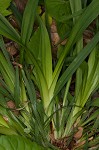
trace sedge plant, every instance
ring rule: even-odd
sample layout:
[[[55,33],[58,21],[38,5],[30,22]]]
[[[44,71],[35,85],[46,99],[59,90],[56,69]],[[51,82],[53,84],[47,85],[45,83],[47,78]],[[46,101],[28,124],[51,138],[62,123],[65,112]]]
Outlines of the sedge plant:
[[[0,42],[0,46],[2,50],[0,53],[0,62],[1,84],[0,91],[2,114],[4,117],[5,113],[8,120],[7,122],[1,115],[1,129],[0,133],[8,135],[19,135],[36,142],[41,145],[47,148],[57,149],[58,144],[62,141],[63,145],[58,146],[60,149],[67,148],[73,148],[71,142],[78,138],[75,135],[80,126],[80,131],[81,135],[78,139],[80,144],[79,145],[86,148],[94,146],[99,144],[98,142],[99,138],[97,136],[99,132],[98,130],[99,126],[98,119],[99,121],[99,110],[98,108],[99,106],[97,98],[93,104],[91,104],[91,94],[97,90],[99,85],[99,78],[98,69],[99,65],[98,56],[98,45],[99,39],[98,22],[97,27],[93,37],[88,44],[84,48],[83,41],[83,34],[87,27],[96,19],[98,20],[99,10],[99,3],[97,0],[93,0],[88,6],[80,0],[76,0],[72,2],[71,0],[66,1],[61,1],[55,0],[55,4],[53,0],[49,1],[47,0],[43,2],[45,9],[45,21],[43,21],[39,14],[38,7],[40,1],[36,0],[28,0],[28,1],[21,19],[19,19],[19,13],[16,17],[20,23],[20,31],[17,31],[7,20],[1,13],[0,16],[0,34],[19,44],[20,48],[19,56],[20,58],[14,67],[11,62],[8,54],[6,51],[5,44],[1,35]],[[68,38],[65,46],[61,47],[61,52],[54,67],[52,61],[51,45],[49,33],[49,16],[54,18],[57,22],[62,24],[66,22],[71,23],[72,28],[66,36],[65,34],[65,38]],[[68,13],[63,15],[63,17],[58,19],[57,15],[54,11],[54,5],[60,6],[55,10],[57,11],[65,6],[69,7]],[[75,91],[74,95],[71,94],[69,89],[71,85],[73,74],[76,74]],[[8,108],[6,104],[11,100],[15,103],[15,109]],[[16,7],[12,4],[11,8],[14,13],[18,14]],[[66,61],[69,56],[73,58],[67,65]],[[40,94],[39,98],[37,98],[36,94],[37,90]],[[64,35],[60,37],[64,40]],[[19,115],[16,115],[16,111],[18,111]],[[94,138],[94,142],[92,142],[91,138]],[[79,148],[76,144],[75,149]],[[34,27],[36,22],[36,29],[32,27]],[[51,3],[53,7],[49,7]],[[89,130],[87,130],[87,125]],[[89,115],[85,114],[89,113]],[[96,132],[92,131],[96,130]],[[81,141],[83,144],[82,146]]]

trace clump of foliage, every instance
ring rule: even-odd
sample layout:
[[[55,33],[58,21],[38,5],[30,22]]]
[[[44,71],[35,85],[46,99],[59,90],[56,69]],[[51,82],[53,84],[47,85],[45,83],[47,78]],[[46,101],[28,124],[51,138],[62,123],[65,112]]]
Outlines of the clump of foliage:
[[[99,148],[99,99],[91,96],[99,89],[99,55],[98,51],[99,47],[99,24],[98,20],[99,10],[99,1],[95,0],[90,1],[74,0],[76,1],[68,0],[48,0],[44,1],[34,0],[28,0],[23,15],[19,12],[15,4],[11,2],[10,9],[15,16],[18,25],[18,29],[15,29],[1,13],[0,16],[0,49],[1,47],[0,56],[0,127],[0,146],[5,149],[4,145],[9,146],[9,149],[38,149],[64,149],[62,150],[71,149],[87,149],[92,147]],[[53,19],[56,23],[57,31],[60,37],[60,41],[54,45],[57,49],[56,60],[52,57],[53,46],[51,43],[50,26]],[[15,42],[19,45],[19,59],[11,58],[8,53],[5,46],[5,37]],[[84,34],[91,29],[92,36],[84,43]],[[95,24],[94,28],[89,29],[89,25],[94,21]],[[18,148],[14,147],[16,144],[16,140],[19,143]],[[74,87],[72,94],[71,89],[72,82]],[[66,40],[65,44],[60,44],[65,40]],[[19,148],[21,144],[23,148]]]

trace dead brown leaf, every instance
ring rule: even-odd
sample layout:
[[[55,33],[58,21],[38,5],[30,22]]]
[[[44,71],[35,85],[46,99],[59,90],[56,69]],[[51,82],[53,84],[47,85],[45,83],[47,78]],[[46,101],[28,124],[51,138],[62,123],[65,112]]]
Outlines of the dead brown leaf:
[[[78,129],[77,133],[74,134],[74,138],[77,140],[81,138],[83,132],[83,128],[82,127],[78,127]]]
[[[16,107],[15,103],[11,100],[7,102],[7,104],[8,108],[12,109],[12,113],[13,111],[15,115],[19,115],[19,112],[16,108]]]

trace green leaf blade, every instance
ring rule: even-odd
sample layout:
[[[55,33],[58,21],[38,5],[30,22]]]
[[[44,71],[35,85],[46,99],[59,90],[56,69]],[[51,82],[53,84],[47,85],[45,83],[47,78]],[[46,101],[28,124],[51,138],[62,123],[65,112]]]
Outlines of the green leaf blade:
[[[1,136],[0,139],[0,145],[4,147],[5,149],[6,150],[7,147],[7,150],[44,150],[46,149],[38,145],[34,142],[32,142],[29,140],[20,136],[12,135],[14,136]]]
[[[25,9],[23,16],[22,24],[21,33],[22,41],[24,44],[28,44],[32,31],[35,18],[37,6],[38,6],[38,0],[28,0],[28,2]]]
[[[42,21],[43,20],[39,20],[41,33],[40,38],[40,42],[39,49],[41,49],[41,60],[42,70],[46,80],[48,87],[49,88],[52,82],[52,60],[51,49],[50,42],[47,30],[45,26]]]
[[[78,55],[66,70],[60,78],[57,84],[57,86],[55,92],[56,93],[58,93],[62,88],[71,76],[81,64],[84,60],[89,54],[93,49],[99,41],[99,32],[97,32],[97,33],[91,41],[84,49],[80,51]]]
[[[20,37],[20,35],[18,33],[11,25],[7,20],[1,13],[0,15],[0,34],[20,44],[21,44]]]

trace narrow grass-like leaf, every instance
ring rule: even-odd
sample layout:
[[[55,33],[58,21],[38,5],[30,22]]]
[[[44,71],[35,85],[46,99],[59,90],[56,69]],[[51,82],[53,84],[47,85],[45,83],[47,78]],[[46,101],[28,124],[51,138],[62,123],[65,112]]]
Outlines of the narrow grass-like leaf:
[[[41,96],[43,101],[44,108],[47,112],[47,109],[50,103],[49,99],[49,95],[47,83],[43,73],[42,72],[42,71],[34,56],[32,55],[31,54],[29,51],[26,51],[27,55],[31,61],[35,66],[37,71],[37,76],[39,81],[40,91]]]
[[[61,68],[65,58],[71,49],[72,47],[77,41],[81,36],[84,31],[87,27],[99,14],[98,8],[99,6],[99,1],[95,0],[93,0],[91,3],[83,13],[76,23],[74,27],[71,32],[69,39],[63,52],[60,57],[58,62],[55,68],[53,75],[53,80],[56,80],[56,79],[58,76],[60,72],[59,73],[59,69],[61,72]],[[53,81],[54,85],[56,83]]]
[[[20,35],[18,33],[7,20],[4,16],[3,17],[1,13],[0,16],[0,34],[18,43],[22,43],[20,41]]]
[[[22,69],[22,73],[26,86],[29,96],[31,102],[33,107],[34,111],[36,111],[36,96],[34,92],[31,91],[33,90],[35,90],[31,88],[31,83],[32,85],[31,81],[27,81],[29,80],[27,79],[25,74],[23,70]],[[34,94],[34,95],[33,96],[33,94]]]
[[[13,93],[14,91],[14,83],[11,78],[11,75],[9,78],[9,76],[4,69],[1,63],[0,66],[0,71],[6,84],[8,87],[7,89],[12,93],[15,94]]]
[[[30,75],[26,69],[26,72],[27,80],[29,84],[27,85],[28,87],[26,88],[28,88],[30,84],[31,95],[32,93],[31,98],[32,99],[33,97],[33,101],[31,101],[32,105],[34,105],[34,106],[36,110],[37,105],[36,107],[37,103],[36,94],[35,88],[32,81],[30,77]],[[25,77],[25,76],[24,75],[24,77]]]
[[[36,127],[37,130],[37,127],[39,124],[40,121],[41,123],[40,119],[39,114],[38,116],[37,103],[36,95],[33,83],[31,80],[29,75],[27,71],[27,73],[28,79],[26,76],[23,70],[22,69],[22,74],[25,82],[29,97],[33,108],[33,115],[36,117],[34,117],[37,122],[38,125]],[[42,117],[41,121],[43,119]],[[41,125],[40,126],[41,128]]]
[[[89,117],[90,118],[85,121],[84,122],[82,125],[82,126],[86,125],[86,124],[94,119],[96,119],[99,115],[99,109],[98,109]]]
[[[25,9],[23,16],[22,25],[21,32],[21,36],[23,44],[28,44],[28,43],[30,39],[31,34],[33,29],[33,26],[35,18],[37,8],[38,4],[38,0],[28,0],[28,2]]]
[[[9,54],[8,53],[6,49],[5,44],[3,40],[3,38],[4,37],[0,36],[0,46],[3,53],[8,63],[8,65],[11,69],[13,73],[14,71],[14,69],[11,63]]]
[[[39,130],[42,134],[44,138],[45,137],[46,137],[44,130],[42,133],[43,128],[42,124],[41,126],[41,121],[39,121],[43,119],[42,117],[41,119],[38,113],[37,106],[36,102],[37,104],[36,98],[34,92],[31,91],[35,89],[30,88],[34,86],[33,85],[32,81],[30,81],[30,78],[28,82],[28,78],[27,80],[26,76],[23,70],[22,69],[22,73],[26,86],[29,96],[30,100],[32,104],[33,110],[33,114],[36,122],[34,123],[36,123],[35,130],[38,130],[39,128]],[[34,93],[34,97],[33,95]]]
[[[22,14],[21,14],[13,3],[12,1],[10,7],[10,8],[12,11],[14,15],[15,16],[19,26],[21,27],[22,21]]]
[[[89,58],[88,61],[88,78],[92,72],[93,67],[96,67],[94,66],[95,62],[95,59],[96,55],[95,57],[96,53],[96,46],[95,48],[92,53],[91,53]]]
[[[0,82],[2,86],[3,84],[3,86],[11,95],[12,97],[14,95],[10,88],[9,87],[3,80],[3,79],[0,78]]]
[[[69,79],[67,83],[64,95],[63,102],[63,110],[62,108],[60,123],[61,121],[60,125],[61,124],[60,128],[60,132],[63,133],[64,131],[64,127],[66,123],[66,119],[70,112],[70,108],[71,109],[68,105],[68,96],[67,98],[68,94],[71,81],[71,79]],[[72,100],[73,102],[73,99]],[[66,109],[65,110],[65,108],[66,108]],[[63,135],[63,134],[62,133],[62,135]]]
[[[17,117],[15,117],[15,115],[10,111],[8,112],[9,122],[9,126],[14,128],[16,132],[23,136],[24,138],[25,136],[24,127],[19,121]]]
[[[40,35],[41,37],[40,32],[40,28],[38,28],[34,33],[31,38],[28,44],[28,46],[30,49],[31,53],[33,53],[33,54],[38,61],[40,61],[41,64],[41,56],[40,58],[41,51],[41,47],[39,46],[40,44]],[[39,49],[39,47],[40,47],[40,48]],[[26,56],[27,58],[27,55]]]
[[[41,63],[42,71],[45,77],[48,87],[49,88],[51,84],[52,80],[52,59],[51,50],[51,46],[49,38],[48,33],[44,24],[40,18],[38,18],[40,26],[40,32],[41,30],[40,35],[40,43],[39,48],[41,52],[39,53],[41,53],[41,57],[40,60],[41,58]]]
[[[55,93],[58,93],[62,88],[71,76],[81,64],[84,60],[90,53],[94,48],[99,41],[99,32],[97,32],[97,33],[91,41],[84,49],[80,51],[78,55],[66,70],[60,78],[57,84],[55,91]]]
[[[10,99],[13,99],[12,94],[11,96],[11,92],[10,94],[8,90],[7,92],[7,89],[2,86],[0,86],[0,93],[6,97]],[[0,83],[1,85],[1,80]]]
[[[2,53],[1,51],[0,54],[0,63],[2,67],[2,68],[6,73],[14,85],[14,71],[13,73],[12,68],[9,67],[8,63]]]
[[[75,91],[76,89],[75,101],[76,105],[81,107],[82,100],[83,98],[81,97],[83,97],[86,85],[88,73],[88,66],[86,62],[84,61],[81,65],[77,70],[76,78],[77,76],[76,83],[76,87]],[[73,112],[73,115],[76,115],[74,114],[78,112],[78,110],[82,109],[78,107],[74,108],[77,110]]]
[[[20,89],[19,76],[19,71],[17,66],[16,69],[15,81],[14,94],[14,98],[16,106],[17,107],[19,107],[20,101]]]
[[[8,38],[17,42],[17,43],[19,43],[21,46],[23,46],[23,48],[27,50],[27,48],[24,47],[20,41],[20,37],[19,34],[16,31],[10,24],[2,15],[0,15],[0,32],[3,35]],[[38,73],[39,74],[40,85],[44,86],[41,88],[41,92],[42,94],[41,95],[43,96],[44,103],[46,103],[44,104],[46,108],[49,105],[49,98],[48,98],[48,87],[47,87],[47,83],[46,82],[43,75],[42,72],[34,56],[31,57],[31,60],[32,60],[33,64],[35,64],[36,68],[37,68],[37,70],[39,70]],[[34,20],[34,18],[32,18],[32,22],[31,22],[31,16],[30,19],[28,17],[26,14],[24,14],[26,16],[27,19],[24,18],[24,21],[23,22],[25,21],[25,24],[23,24],[25,26],[26,25],[25,29],[21,29],[24,30],[25,33],[25,30],[26,30],[26,32],[28,33],[28,31],[30,29],[32,33],[32,27],[30,28],[30,24],[28,23],[28,27],[27,27],[27,21],[26,20],[28,20],[29,19],[31,23],[31,27],[33,25],[33,20]],[[34,4],[35,4],[35,13],[36,13],[37,1],[36,0]],[[25,38],[23,35],[26,33],[22,34],[22,37]],[[31,12],[32,8],[30,9],[30,8],[28,8]],[[32,5],[34,1],[31,1]],[[32,11],[30,16],[32,15]],[[29,14],[29,12],[27,12]],[[28,29],[26,30],[26,28]],[[22,33],[24,32],[22,31]],[[44,93],[46,93],[45,95]],[[31,5],[31,6],[33,6]],[[29,34],[30,35],[30,33]],[[28,55],[28,54],[27,55]],[[45,87],[45,88],[44,88]],[[45,91],[45,92],[44,92]]]
[[[81,103],[82,108],[85,104],[88,98],[91,94],[96,88],[99,84],[99,75],[98,77],[99,64],[98,64],[96,69],[94,73],[92,73],[91,77],[87,80],[85,88],[85,93],[84,91],[83,99]],[[93,74],[93,79],[92,77]],[[93,69],[93,71],[94,71],[94,70]],[[91,79],[93,80],[90,80]],[[90,81],[91,81],[91,82],[90,83]]]

